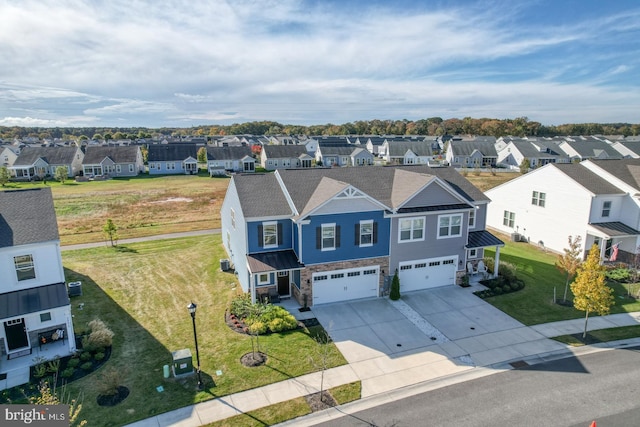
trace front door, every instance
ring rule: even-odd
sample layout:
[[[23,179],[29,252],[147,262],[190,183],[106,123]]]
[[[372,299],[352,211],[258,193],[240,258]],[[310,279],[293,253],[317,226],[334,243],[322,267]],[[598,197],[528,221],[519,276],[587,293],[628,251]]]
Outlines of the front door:
[[[4,322],[4,326],[8,352],[22,348],[29,347],[29,343],[27,334],[25,326],[24,318]]]
[[[290,292],[289,271],[282,271],[277,274],[278,278],[277,279],[278,295],[283,296],[290,296]]]

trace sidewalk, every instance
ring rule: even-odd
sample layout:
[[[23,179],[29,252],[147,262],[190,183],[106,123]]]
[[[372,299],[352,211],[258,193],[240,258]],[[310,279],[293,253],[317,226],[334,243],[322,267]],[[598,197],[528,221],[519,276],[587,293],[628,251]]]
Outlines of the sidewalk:
[[[513,369],[510,363],[533,364],[555,359],[620,347],[640,345],[640,338],[581,347],[569,347],[547,338],[562,335],[580,333],[584,328],[584,318],[525,327],[526,331],[518,331],[519,343],[506,345],[504,339],[513,339],[513,332],[509,337],[486,333],[486,339],[478,340],[477,350],[469,353],[470,358],[453,358],[449,354],[430,347],[418,352],[410,352],[400,357],[381,356],[326,370],[324,374],[324,388],[327,389],[359,380],[362,384],[362,399],[348,405],[353,412],[441,387]],[[129,427],[186,427],[199,426],[319,391],[321,372],[314,373],[182,408],[133,423]],[[593,330],[640,324],[640,312],[589,318],[588,330]],[[336,409],[330,409],[284,423],[288,425],[311,425],[326,421],[337,415]],[[492,340],[497,345],[489,349]]]

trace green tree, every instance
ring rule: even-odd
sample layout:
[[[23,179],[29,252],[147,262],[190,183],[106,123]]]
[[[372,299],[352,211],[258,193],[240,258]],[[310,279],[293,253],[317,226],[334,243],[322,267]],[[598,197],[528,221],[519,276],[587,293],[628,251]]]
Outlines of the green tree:
[[[58,166],[55,170],[54,174],[54,178],[63,184],[64,184],[66,180],[68,177],[68,168],[65,166]]]
[[[9,182],[10,176],[8,168],[5,166],[1,166],[0,169],[0,184],[3,188]]]
[[[582,237],[578,235],[574,238],[570,235],[568,238],[568,247],[563,249],[564,254],[559,255],[554,265],[561,271],[566,273],[566,280],[563,301],[566,302],[570,279],[576,272],[581,263],[580,255],[582,251],[581,244]]]
[[[586,261],[578,267],[575,280],[571,285],[571,289],[574,295],[574,307],[579,310],[585,311],[585,323],[583,335],[583,339],[586,338],[588,317],[591,312],[595,312],[601,315],[605,315],[610,312],[610,308],[615,302],[612,289],[606,285],[605,272],[605,268],[600,263],[600,250],[598,246],[594,244],[589,251]]]
[[[118,235],[117,234],[117,227],[112,220],[113,219],[107,219],[107,221],[103,228],[103,230],[106,235],[109,239],[111,246],[117,246]]]
[[[526,158],[524,158],[520,164],[519,166],[521,174],[526,174],[529,170],[531,166],[530,165],[530,161]]]
[[[389,296],[391,300],[399,300],[401,296],[400,293],[400,283],[397,268],[393,277],[391,287],[390,294]]]
[[[95,140],[103,140],[103,138],[102,134],[97,133],[93,135],[92,139]]]
[[[207,152],[206,147],[200,147],[197,152],[197,161],[200,163],[206,163],[207,161]]]

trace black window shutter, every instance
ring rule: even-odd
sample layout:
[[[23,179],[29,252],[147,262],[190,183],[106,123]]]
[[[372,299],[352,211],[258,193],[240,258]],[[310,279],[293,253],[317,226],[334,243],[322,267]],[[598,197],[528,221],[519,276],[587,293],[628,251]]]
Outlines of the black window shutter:
[[[359,223],[355,225],[355,244],[357,247],[360,243],[360,225]]]
[[[377,243],[378,235],[378,224],[377,222],[373,222],[373,236],[372,241],[373,239],[373,244],[375,244]]]
[[[278,223],[277,226],[277,244],[280,245],[283,243],[283,231],[282,224]]]
[[[263,225],[259,224],[261,225],[258,225],[258,245],[259,247],[263,247],[264,246]]]
[[[322,249],[322,234],[321,227],[316,227],[316,248],[318,249]]]
[[[335,228],[335,246],[336,248],[340,247],[340,231],[341,227],[338,225],[336,225]]]

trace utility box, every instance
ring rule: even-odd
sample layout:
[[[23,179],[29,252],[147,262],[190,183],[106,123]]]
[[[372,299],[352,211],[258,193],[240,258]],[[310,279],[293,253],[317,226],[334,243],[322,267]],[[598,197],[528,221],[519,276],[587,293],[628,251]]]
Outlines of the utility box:
[[[173,373],[175,377],[189,375],[194,372],[192,355],[190,349],[183,349],[172,352],[173,359],[172,368]]]
[[[228,271],[230,268],[230,264],[229,259],[220,259],[220,269],[223,271]]]
[[[75,296],[81,296],[82,294],[82,285],[81,281],[76,281],[74,282],[69,282],[67,286],[68,286],[68,294],[70,297]]]

